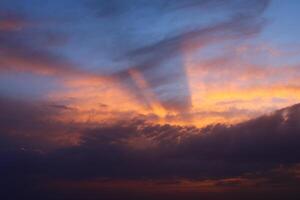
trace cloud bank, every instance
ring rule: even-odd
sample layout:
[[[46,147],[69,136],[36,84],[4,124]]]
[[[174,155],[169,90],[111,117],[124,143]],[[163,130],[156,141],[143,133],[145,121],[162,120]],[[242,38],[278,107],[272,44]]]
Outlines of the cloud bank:
[[[22,106],[19,102],[15,108],[14,102],[7,103],[2,99],[1,107],[18,109],[20,112],[13,112],[5,111],[1,118],[1,174],[5,195],[11,195],[14,190],[21,192],[15,195],[26,195],[31,196],[47,194],[42,192],[54,190],[54,196],[64,194],[59,188],[66,187],[72,192],[72,187],[78,187],[85,191],[85,186],[95,183],[100,191],[109,192],[108,188],[100,186],[107,181],[112,181],[113,187],[116,180],[122,181],[116,187],[123,187],[123,181],[139,181],[143,184],[151,184],[151,180],[159,181],[170,180],[179,180],[178,184],[173,183],[179,188],[184,188],[182,180],[189,180],[195,187],[212,189],[216,186],[234,186],[238,188],[250,184],[248,189],[261,182],[262,188],[267,189],[276,180],[278,188],[283,189],[287,187],[294,188],[299,182],[298,170],[299,156],[299,128],[300,108],[299,104],[245,122],[230,126],[221,124],[208,126],[201,129],[193,127],[151,124],[142,119],[137,118],[130,122],[125,120],[118,123],[83,126],[58,123],[51,116],[51,112],[42,112],[34,106]],[[72,139],[72,134],[79,133],[79,142],[75,144],[70,143],[54,148],[48,148],[44,145],[35,145],[47,142],[40,139],[48,135],[48,139],[57,136],[49,133],[60,131],[60,136],[67,132]],[[49,110],[64,109],[56,106],[50,106]],[[27,132],[27,136],[17,133],[23,131]],[[207,186],[207,182],[212,183],[211,187]],[[165,190],[171,186],[167,184]],[[19,123],[19,128],[14,124]]]

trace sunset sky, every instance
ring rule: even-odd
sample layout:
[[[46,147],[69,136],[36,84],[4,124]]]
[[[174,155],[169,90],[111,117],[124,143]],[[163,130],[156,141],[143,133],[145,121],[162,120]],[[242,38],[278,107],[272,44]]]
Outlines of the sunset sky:
[[[4,199],[85,199],[208,199],[258,199],[265,195],[267,199],[292,199],[300,194],[300,106],[300,1],[295,0],[84,0],[0,0],[0,180],[0,195],[4,195]]]

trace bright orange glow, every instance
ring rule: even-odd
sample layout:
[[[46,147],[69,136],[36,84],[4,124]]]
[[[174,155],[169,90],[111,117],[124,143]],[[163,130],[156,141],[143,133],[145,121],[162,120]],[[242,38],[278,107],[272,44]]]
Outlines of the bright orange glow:
[[[158,115],[161,119],[162,118],[167,114],[167,112],[159,102],[155,96],[155,95],[150,89],[147,82],[146,81],[142,76],[143,75],[136,70],[133,69],[129,71],[129,73],[133,79],[137,84],[140,90],[141,88],[142,92],[143,90],[146,97],[148,103],[149,103],[152,110],[154,114]]]
[[[300,86],[298,82],[300,75],[299,67],[295,66],[279,67],[260,66],[248,63],[239,58],[251,51],[266,52],[272,56],[280,56],[280,51],[264,45],[256,47],[240,46],[236,47],[236,52],[238,59],[234,56],[229,58],[224,57],[207,62],[198,63],[191,56],[190,52],[192,47],[188,45],[183,46],[182,52],[184,59],[184,69],[187,79],[192,107],[186,111],[176,111],[166,108],[159,99],[142,72],[134,68],[127,70],[128,78],[133,81],[134,85],[140,96],[136,95],[131,87],[125,85],[120,78],[112,76],[105,76],[89,73],[84,73],[74,70],[68,72],[68,66],[62,66],[64,74],[67,75],[62,81],[62,89],[48,94],[47,98],[54,102],[60,102],[70,108],[72,108],[56,117],[60,120],[84,123],[88,122],[93,123],[112,123],[117,120],[127,119],[131,119],[138,116],[142,116],[146,119],[152,122],[162,124],[168,123],[175,125],[193,125],[199,127],[218,123],[233,124],[271,112],[274,110],[300,102]],[[51,64],[43,64],[44,67],[38,68],[34,65],[27,66],[22,60],[8,59],[11,62],[15,62],[15,65],[26,66],[26,68],[42,74],[52,74],[57,72]],[[40,65],[37,61],[36,65]]]
[[[280,108],[296,103],[300,101],[300,86],[288,85],[274,85],[241,87],[233,84],[220,87],[211,87],[205,83],[201,82],[201,78],[197,81],[193,78],[196,74],[190,75],[188,69],[187,72],[189,77],[192,102],[193,107],[189,113],[175,113],[164,108],[156,98],[147,85],[141,74],[135,71],[130,72],[131,76],[145,96],[148,104],[144,104],[125,88],[116,80],[105,79],[89,77],[79,78],[75,76],[64,81],[64,87],[67,89],[47,95],[52,101],[63,102],[67,104],[71,109],[63,115],[58,118],[68,120],[80,122],[111,122],[119,119],[137,116],[138,115],[153,116],[150,121],[163,124],[167,123],[179,125],[194,125],[200,127],[213,123],[237,123]]]

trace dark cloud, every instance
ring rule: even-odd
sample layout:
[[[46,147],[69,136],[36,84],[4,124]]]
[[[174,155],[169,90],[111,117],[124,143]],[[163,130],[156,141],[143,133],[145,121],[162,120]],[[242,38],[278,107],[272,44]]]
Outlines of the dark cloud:
[[[48,181],[61,180],[70,180],[81,181],[95,179],[129,180],[127,179],[140,180],[186,179],[203,181],[209,179],[215,180],[241,176],[250,179],[263,178],[269,180],[263,184],[270,187],[274,184],[281,188],[293,186],[298,182],[297,168],[288,168],[299,163],[299,133],[300,105],[295,105],[255,119],[231,126],[219,125],[213,125],[200,129],[193,127],[188,127],[165,125],[155,125],[138,118],[130,122],[125,120],[111,125],[106,124],[85,127],[75,126],[71,129],[69,124],[56,124],[51,118],[52,113],[56,113],[61,107],[31,105],[18,102],[1,100],[1,106],[2,114],[0,119],[1,131],[1,176],[9,190],[22,190],[24,195],[40,194],[32,191],[41,191]],[[43,140],[43,136],[61,130],[63,126],[71,132],[81,132],[81,142],[77,145],[70,145],[47,151],[41,151],[41,147],[28,148],[33,144]],[[33,131],[37,141],[23,139],[26,135],[30,135]],[[285,167],[280,170],[272,170],[281,166]],[[222,182],[218,183],[223,185],[229,182]],[[284,170],[286,166],[288,170]]]
[[[14,149],[33,150],[39,152],[49,151],[49,149],[57,148],[62,146],[71,144],[72,138],[76,140],[76,133],[82,129],[77,123],[72,123],[66,124],[56,119],[61,114],[69,112],[71,108],[61,105],[57,105],[50,102],[28,101],[17,100],[9,98],[0,97],[0,108],[1,112],[0,121],[0,129],[1,135],[11,142],[2,142],[1,145],[10,149]],[[12,141],[15,144],[11,146]]]
[[[232,126],[217,125],[199,129],[191,127],[185,127],[165,125],[150,125],[140,121],[125,125],[120,124],[115,126],[99,128],[87,131],[82,137],[82,142],[80,146],[64,149],[53,154],[53,159],[58,159],[53,163],[59,163],[61,169],[66,168],[61,173],[67,176],[81,178],[103,177],[126,178],[157,178],[166,177],[209,178],[237,176],[243,173],[272,168],[282,164],[290,164],[299,162],[298,156],[300,153],[298,148],[299,134],[299,105],[276,112],[272,115],[260,117],[256,119]],[[70,169],[75,164],[77,168]]]

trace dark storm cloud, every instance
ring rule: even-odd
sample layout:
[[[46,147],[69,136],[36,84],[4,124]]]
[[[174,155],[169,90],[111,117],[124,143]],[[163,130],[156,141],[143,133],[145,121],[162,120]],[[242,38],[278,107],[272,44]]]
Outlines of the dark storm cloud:
[[[198,129],[191,127],[186,127],[163,125],[150,125],[140,121],[135,122],[126,125],[122,123],[114,126],[99,128],[87,131],[82,137],[82,142],[80,146],[65,149],[55,152],[51,157],[62,171],[57,171],[55,175],[82,178],[102,177],[123,178],[160,178],[165,177],[206,178],[215,178],[237,176],[244,173],[267,169],[283,164],[291,164],[299,162],[299,124],[300,108],[298,104],[290,108],[276,112],[271,115],[262,117],[229,127],[221,125],[209,126],[203,129]]]
[[[280,188],[288,186],[293,189],[298,183],[298,167],[288,167],[299,163],[300,120],[300,105],[298,104],[255,119],[231,126],[219,125],[211,125],[202,129],[191,127],[164,125],[155,125],[147,122],[141,118],[136,118],[130,122],[126,120],[109,125],[107,124],[88,126],[56,122],[53,118],[58,113],[71,109],[61,105],[29,103],[2,98],[0,102],[1,113],[0,125],[1,186],[8,192],[2,195],[11,195],[13,191],[20,191],[15,195],[30,196],[42,195],[48,181],[62,180],[79,181],[94,179],[128,179],[143,180],[156,179],[160,180],[169,179],[189,179],[196,180],[219,179],[222,185],[231,183],[220,180],[235,177],[242,177],[253,180],[262,178],[265,187],[274,184]],[[68,144],[50,149],[46,139],[55,138],[55,133],[61,136],[63,132],[70,135],[80,132],[81,136],[79,145]]]
[[[230,126],[220,125],[213,125],[200,129],[192,127],[186,127],[166,125],[155,125],[147,123],[143,120],[136,119],[130,123],[125,121],[112,125],[102,125],[98,128],[93,128],[81,130],[81,142],[79,146],[72,146],[53,151],[45,156],[46,167],[44,173],[53,176],[83,179],[97,177],[124,178],[157,178],[172,177],[195,178],[236,176],[243,173],[275,167],[281,164],[291,164],[299,162],[299,129],[300,105],[295,106],[239,124]],[[40,112],[33,109],[33,114],[27,114],[26,108],[12,107],[6,104],[8,110],[20,110],[9,114],[4,108],[4,117],[1,117],[1,131],[4,136],[17,124],[27,133],[37,126],[42,134],[34,137],[41,137],[48,132],[42,128],[49,129],[51,122],[45,123],[40,117]],[[31,124],[34,120],[38,124]]]

